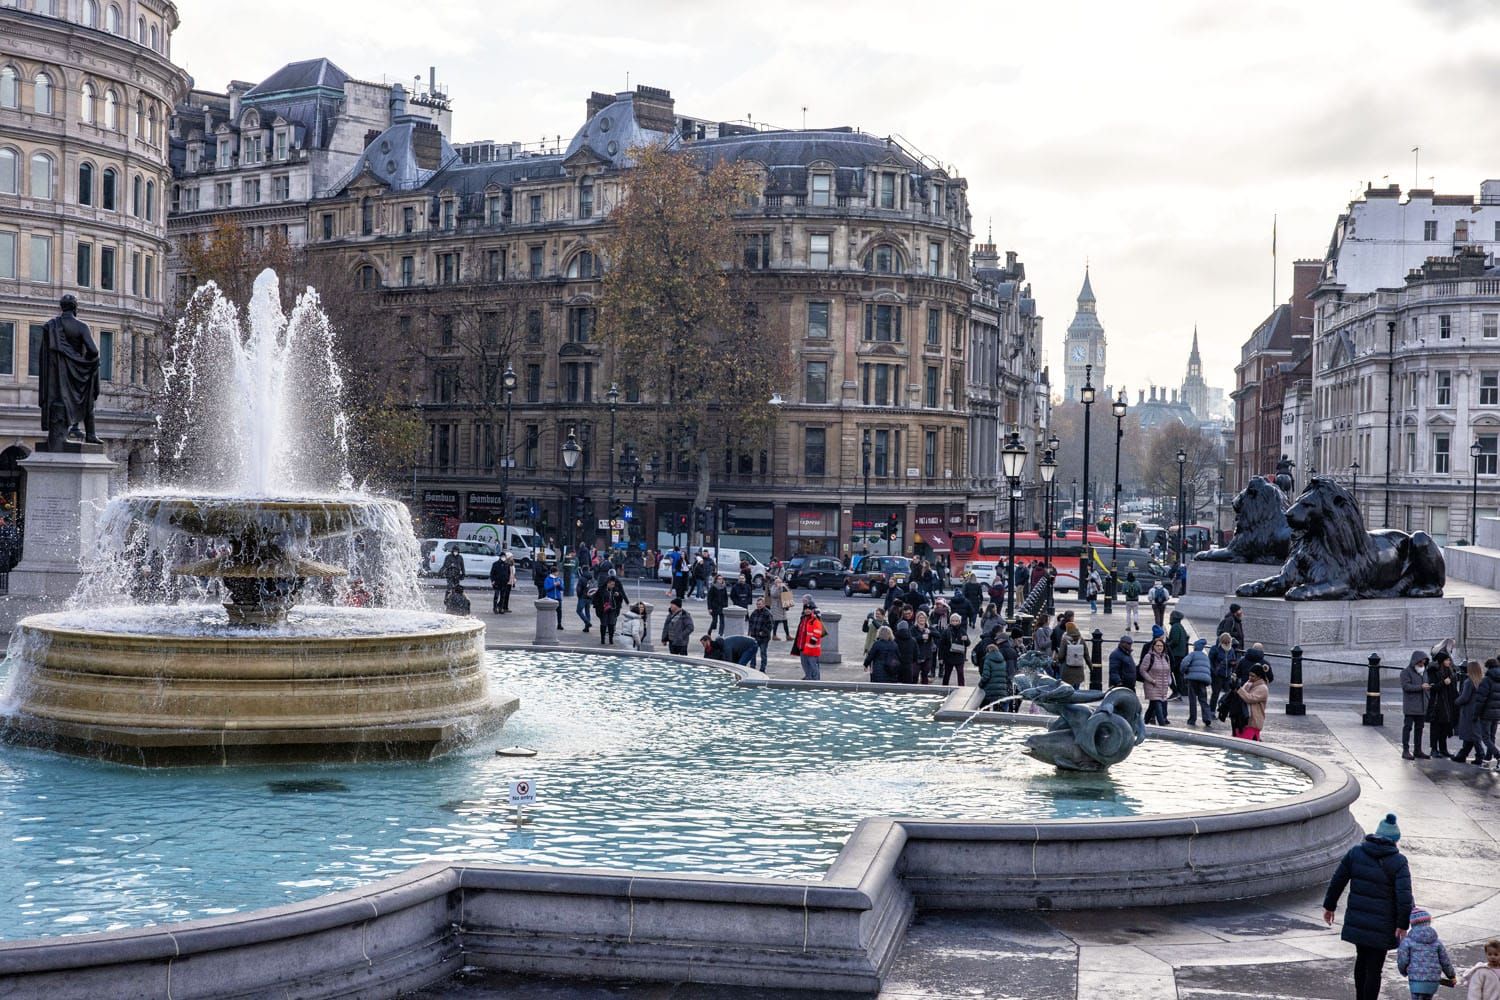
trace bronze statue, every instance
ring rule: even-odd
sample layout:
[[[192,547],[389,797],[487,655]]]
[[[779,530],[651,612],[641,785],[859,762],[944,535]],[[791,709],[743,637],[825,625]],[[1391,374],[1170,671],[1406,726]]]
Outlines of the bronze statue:
[[[1284,453],[1276,465],[1275,484],[1288,496],[1293,494],[1295,486],[1292,471],[1296,464]]]
[[[1292,537],[1286,518],[1289,501],[1282,489],[1257,475],[1234,499],[1235,532],[1227,546],[1198,554],[1194,559],[1201,561],[1275,565],[1284,562],[1290,552]]]
[[[1030,687],[1019,693],[1038,707],[1056,716],[1045,732],[1025,737],[1026,754],[1063,770],[1078,771],[1102,771],[1124,760],[1146,737],[1139,700],[1131,688],[1117,687],[1105,692],[1079,690],[1044,673],[1034,687]],[[1086,705],[1099,703],[1092,711]]]
[[[72,294],[65,294],[60,301],[61,313],[43,326],[39,362],[39,396],[42,429],[47,432],[47,450],[60,451],[66,441],[102,444],[95,431],[94,405],[100,391],[100,354],[87,325],[76,318],[77,300]],[[79,429],[80,421],[84,425],[81,435]]]
[[[1365,531],[1362,516],[1352,496],[1332,479],[1314,476],[1306,490],[1285,514],[1293,536],[1291,551],[1279,574],[1243,585],[1236,592],[1243,597],[1281,596],[1288,600],[1351,600],[1398,597],[1422,598],[1442,596],[1445,583],[1445,565],[1441,549],[1425,531],[1408,533],[1393,529]]]

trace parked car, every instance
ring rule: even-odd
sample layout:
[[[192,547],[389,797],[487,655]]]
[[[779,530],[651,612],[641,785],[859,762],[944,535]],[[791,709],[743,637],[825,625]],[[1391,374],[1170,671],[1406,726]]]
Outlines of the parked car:
[[[457,551],[463,558],[465,576],[488,577],[491,567],[500,558],[496,548],[489,543],[473,540],[445,539],[423,539],[422,544],[423,556],[420,571],[422,575],[431,576],[441,575],[444,561],[450,551]]]
[[[848,572],[842,561],[835,557],[827,556],[799,556],[791,559],[786,570],[785,579],[788,585],[794,589],[817,589],[822,588],[837,589],[843,586]]]
[[[1134,572],[1137,580],[1145,589],[1158,580],[1166,581],[1171,577],[1168,566],[1152,559],[1149,550],[1138,548],[1127,548],[1122,546],[1118,549],[1117,570],[1119,579],[1123,581],[1128,572]],[[1098,553],[1107,566],[1111,557],[1110,550],[1101,548]]]
[[[908,558],[899,556],[870,555],[861,560],[859,572],[848,574],[845,579],[844,592],[847,596],[866,593],[876,597],[882,596],[889,588],[910,578],[912,564]]]
[[[769,570],[755,555],[745,550],[734,548],[721,548],[717,550],[708,549],[716,562],[716,572],[725,576],[726,582],[739,573],[741,561],[749,562],[753,586],[761,587]],[[663,554],[658,564],[657,573],[659,579],[666,581],[671,580],[671,568],[670,551]],[[683,556],[690,566],[694,553],[700,549],[683,549]]]
[[[506,524],[465,522],[460,524],[457,535],[459,539],[477,541],[494,546],[501,553],[509,551],[520,567],[529,568],[536,552],[542,549],[546,561],[557,561],[557,552],[552,548],[544,545],[543,539],[530,528]]]

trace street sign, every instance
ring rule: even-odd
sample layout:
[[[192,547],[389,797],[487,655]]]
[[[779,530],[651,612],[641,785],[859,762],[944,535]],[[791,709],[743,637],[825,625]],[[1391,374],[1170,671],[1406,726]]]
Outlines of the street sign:
[[[622,520],[616,520],[598,519],[596,527],[601,530],[614,530],[623,531],[626,526],[626,521]]]
[[[513,806],[532,805],[536,804],[536,788],[532,779],[523,778],[509,782],[509,805]]]
[[[633,520],[633,507],[626,505],[623,508],[622,512],[624,520],[628,521]]]

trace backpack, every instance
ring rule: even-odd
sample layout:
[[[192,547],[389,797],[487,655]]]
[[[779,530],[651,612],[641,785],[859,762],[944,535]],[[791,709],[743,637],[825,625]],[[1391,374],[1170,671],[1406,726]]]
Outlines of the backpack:
[[[980,641],[975,642],[971,650],[970,657],[972,664],[976,667],[982,667],[985,655],[985,647],[989,644],[981,637]]]
[[[1077,642],[1069,642],[1066,647],[1065,660],[1065,665],[1069,667],[1087,667],[1086,645],[1081,641]]]
[[[1152,588],[1150,596],[1152,604],[1166,604],[1170,595],[1159,582]]]

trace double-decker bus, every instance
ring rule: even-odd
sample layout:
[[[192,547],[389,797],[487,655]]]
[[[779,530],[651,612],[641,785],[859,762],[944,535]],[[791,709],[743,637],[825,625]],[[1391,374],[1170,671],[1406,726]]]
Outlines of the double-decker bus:
[[[971,562],[1003,563],[1010,554],[1010,534],[1003,531],[959,531],[952,534],[950,568],[954,577],[961,576]],[[1079,582],[1079,569],[1083,554],[1083,539],[1079,531],[1057,532],[1050,542],[1051,563],[1057,572],[1056,588],[1060,590],[1077,590]],[[1015,553],[1017,561],[1027,563],[1042,558],[1048,551],[1047,540],[1037,531],[1018,531],[1015,535]],[[1110,547],[1110,535],[1090,530],[1087,541],[1107,558]]]

